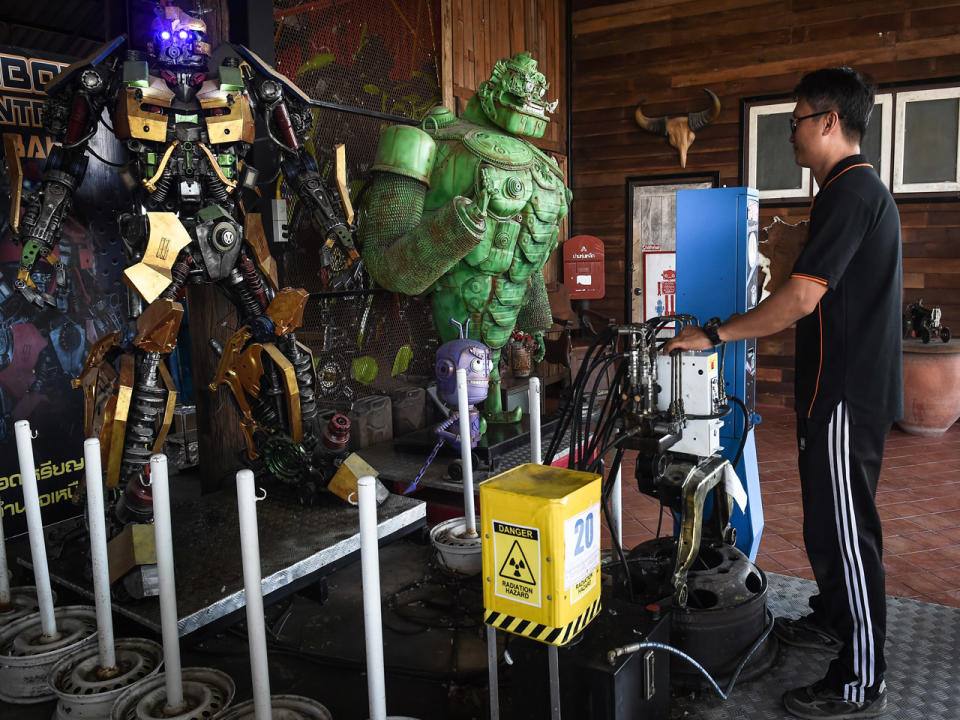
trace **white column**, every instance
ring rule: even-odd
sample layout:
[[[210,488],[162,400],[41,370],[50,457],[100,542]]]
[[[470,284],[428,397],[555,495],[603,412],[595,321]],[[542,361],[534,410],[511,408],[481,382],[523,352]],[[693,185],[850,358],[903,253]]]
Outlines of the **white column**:
[[[23,494],[39,608],[42,636],[47,639],[57,638],[58,633],[55,619],[52,592],[47,562],[34,458],[32,447],[32,435],[28,421],[20,420],[15,423],[15,433]]]
[[[459,424],[461,443],[461,453],[465,518],[465,534],[470,537],[477,537],[473,487],[472,454],[470,428],[469,405],[466,369],[460,367],[456,372],[456,382],[458,401]]]
[[[176,597],[169,486],[166,455],[156,454],[150,458],[150,474],[153,499],[155,541],[159,590],[161,629],[164,656],[167,714],[176,714],[184,705]]]
[[[612,534],[618,545],[622,546],[622,465],[617,470],[611,491],[611,518],[613,525],[611,529]]]
[[[362,587],[370,720],[386,720],[386,710],[380,588],[375,479],[371,476],[364,476],[358,479],[358,490],[362,575]]]
[[[246,605],[247,630],[253,691],[254,713],[256,720],[271,720],[272,711],[264,614],[261,568],[256,510],[256,493],[254,485],[255,474],[247,468],[236,473],[240,536]]]
[[[108,558],[107,551],[100,444],[98,439],[90,438],[84,441],[84,457],[88,519],[91,549],[92,572],[98,630],[98,644],[100,668],[111,670],[116,668],[114,630],[112,621]]]
[[[531,463],[538,464],[542,463],[541,450],[541,392],[540,379],[536,377],[530,377],[528,384],[528,397],[530,428],[531,458]]]

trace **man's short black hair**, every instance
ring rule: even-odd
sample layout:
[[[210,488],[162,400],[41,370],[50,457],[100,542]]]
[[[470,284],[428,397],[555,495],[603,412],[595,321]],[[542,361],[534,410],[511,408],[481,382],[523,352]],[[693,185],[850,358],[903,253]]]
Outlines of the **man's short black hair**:
[[[846,66],[826,68],[806,73],[794,90],[794,95],[798,101],[804,100],[817,112],[835,110],[840,118],[845,137],[849,140],[859,143],[865,133],[874,104],[875,84],[870,78]]]

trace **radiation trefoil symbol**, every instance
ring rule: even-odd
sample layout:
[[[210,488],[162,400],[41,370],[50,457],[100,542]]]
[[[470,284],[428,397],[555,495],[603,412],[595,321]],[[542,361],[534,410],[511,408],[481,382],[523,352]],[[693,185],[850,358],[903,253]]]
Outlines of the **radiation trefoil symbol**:
[[[499,572],[500,577],[506,578],[506,579],[531,585],[536,585],[536,581],[529,566],[528,561],[519,542],[515,539]]]

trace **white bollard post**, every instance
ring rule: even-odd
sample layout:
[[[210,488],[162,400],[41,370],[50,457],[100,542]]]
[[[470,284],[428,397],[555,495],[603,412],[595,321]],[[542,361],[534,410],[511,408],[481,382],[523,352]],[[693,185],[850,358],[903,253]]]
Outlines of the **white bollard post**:
[[[32,444],[32,435],[29,422],[25,420],[15,422],[15,433],[25,510],[27,517],[28,530],[40,615],[42,636],[46,639],[53,639],[58,637],[44,539],[38,489]]]
[[[150,476],[153,499],[154,523],[162,637],[165,671],[166,705],[164,712],[174,716],[184,705],[181,659],[180,654],[173,551],[169,485],[166,455],[156,454],[150,458]]]
[[[622,547],[622,466],[617,468],[611,491],[611,519],[614,527],[611,528],[612,535],[616,540],[617,544]]]
[[[253,691],[254,717],[258,720],[271,720],[272,708],[266,639],[257,517],[256,512],[256,493],[254,485],[255,475],[250,469],[242,469],[236,475],[241,548],[246,604],[247,629]]]
[[[90,537],[93,582],[98,631],[99,667],[105,670],[115,670],[117,666],[115,650],[106,538],[100,444],[98,438],[90,438],[84,441],[84,457],[88,518]]]
[[[528,397],[530,428],[531,458],[531,463],[538,464],[542,463],[541,446],[541,389],[539,377],[530,377],[528,384]]]
[[[8,566],[6,553],[5,540],[3,529],[3,504],[0,500],[0,612],[12,603],[12,599],[8,575]]]
[[[369,475],[358,478],[358,495],[360,530],[362,585],[370,720],[386,720],[386,706],[383,651],[378,547],[375,479]]]
[[[465,517],[465,536],[477,537],[473,487],[472,450],[471,444],[469,406],[466,369],[460,367],[456,372],[456,382],[458,401],[459,424],[461,443],[461,456],[463,479],[463,486]]]

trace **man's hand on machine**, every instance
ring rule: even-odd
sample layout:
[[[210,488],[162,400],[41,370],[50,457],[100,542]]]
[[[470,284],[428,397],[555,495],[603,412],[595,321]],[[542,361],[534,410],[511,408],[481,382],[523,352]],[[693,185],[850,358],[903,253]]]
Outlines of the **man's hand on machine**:
[[[713,348],[714,346],[700,327],[691,325],[685,325],[676,336],[667,341],[661,349],[661,353],[666,355],[675,350],[708,350]]]

